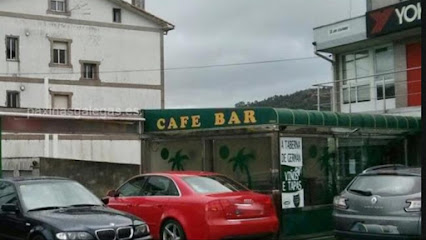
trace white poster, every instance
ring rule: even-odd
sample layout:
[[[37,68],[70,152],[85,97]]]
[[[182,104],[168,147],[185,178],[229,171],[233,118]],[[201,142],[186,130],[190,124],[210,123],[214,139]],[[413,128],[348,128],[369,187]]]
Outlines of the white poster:
[[[356,174],[356,160],[354,159],[349,159],[349,174]]]
[[[280,140],[280,144],[281,148],[280,155],[281,165],[285,165],[295,167],[302,167],[303,165],[302,144],[302,138],[281,138]]]
[[[304,191],[301,179],[302,173],[303,164],[302,143],[302,138],[286,138],[284,137],[280,139],[280,156],[282,179],[282,207],[283,209],[304,207]]]

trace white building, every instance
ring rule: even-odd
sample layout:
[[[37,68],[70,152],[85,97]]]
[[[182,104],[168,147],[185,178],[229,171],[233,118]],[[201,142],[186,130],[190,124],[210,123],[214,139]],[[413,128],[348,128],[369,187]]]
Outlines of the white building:
[[[314,43],[316,52],[324,56],[332,56],[329,60],[333,66],[333,81],[318,86],[332,86],[333,110],[340,112],[360,112],[381,113],[399,115],[421,116],[421,0],[404,1],[394,0],[366,0],[367,11],[364,15],[332,23],[314,28]]]
[[[135,111],[139,109],[164,108],[164,37],[174,26],[144,10],[144,0],[134,0],[131,4],[121,0],[0,0],[0,34],[6,44],[0,44],[0,106],[5,111],[16,109],[54,108],[127,111]],[[2,141],[3,149],[3,158],[46,157],[129,163],[140,164],[140,141],[134,137],[118,136],[74,136],[34,134],[3,133]]]
[[[129,108],[159,108],[164,106],[163,37],[174,26],[126,2],[118,0],[31,0],[31,6],[27,0],[1,0],[0,5],[0,36],[4,37],[6,44],[0,44],[0,52],[5,54],[0,59],[0,100],[0,105],[27,108],[51,108],[61,107],[77,109],[82,108],[119,108],[123,110]],[[48,97],[44,98],[44,79],[49,77]]]

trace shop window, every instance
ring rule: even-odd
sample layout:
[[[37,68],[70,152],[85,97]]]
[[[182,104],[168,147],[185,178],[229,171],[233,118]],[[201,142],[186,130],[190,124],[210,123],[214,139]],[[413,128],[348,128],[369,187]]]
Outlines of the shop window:
[[[321,138],[305,137],[302,139],[303,145],[303,176],[302,174],[304,193],[305,198],[304,201],[306,206],[329,204],[332,203],[332,199],[337,193],[336,156],[335,143],[334,138]]]
[[[241,183],[247,187],[255,191],[270,194],[273,188],[271,169],[272,167],[272,160],[271,151],[265,150],[266,149],[271,149],[270,145],[271,141],[269,137],[258,137],[260,138],[223,139],[214,141],[213,152],[213,169],[214,171],[225,175]]]
[[[404,148],[399,147],[403,145],[403,140],[397,137],[393,138],[391,137],[388,139],[362,138],[339,138],[339,145],[337,161],[337,174],[339,181],[337,182],[338,190],[339,191],[343,190],[352,180],[357,175],[367,168],[374,166],[388,164],[404,164]]]

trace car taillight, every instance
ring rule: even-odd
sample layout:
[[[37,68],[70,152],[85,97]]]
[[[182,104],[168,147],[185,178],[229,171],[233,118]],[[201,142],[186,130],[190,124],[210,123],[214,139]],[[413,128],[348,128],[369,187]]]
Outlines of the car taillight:
[[[219,200],[215,200],[217,201],[214,201],[207,203],[206,208],[206,212],[216,212],[221,211],[223,210]]]
[[[333,204],[335,208],[340,209],[348,209],[349,207],[347,203],[348,199],[340,196],[336,196],[333,201]]]
[[[412,199],[405,201],[408,203],[408,207],[405,208],[404,207],[405,211],[410,212],[420,212],[421,210],[421,199]]]
[[[267,215],[271,214],[275,214],[276,212],[275,206],[274,203],[272,195],[271,197],[270,197],[265,201],[266,213]]]
[[[229,211],[229,209],[232,205],[230,201],[228,200],[213,200],[215,201],[208,202],[206,205],[205,210],[206,212],[208,217],[224,217],[226,211]]]

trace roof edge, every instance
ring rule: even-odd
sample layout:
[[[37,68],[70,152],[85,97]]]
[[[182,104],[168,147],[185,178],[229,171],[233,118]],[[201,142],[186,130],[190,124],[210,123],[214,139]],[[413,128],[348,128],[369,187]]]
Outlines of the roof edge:
[[[146,11],[146,10],[139,8],[123,0],[108,0],[110,1],[120,5],[130,10],[132,10],[142,16],[149,20],[153,21],[155,23],[159,24],[162,28],[163,30],[167,32],[167,31],[174,30],[175,27],[176,26],[171,23]]]

